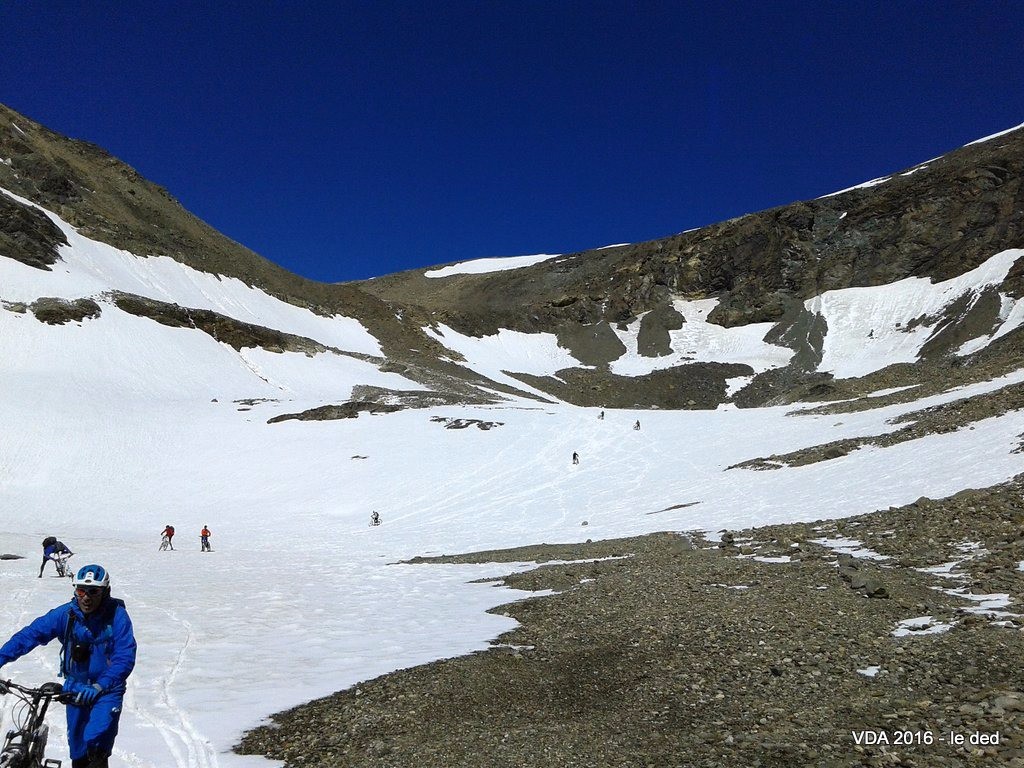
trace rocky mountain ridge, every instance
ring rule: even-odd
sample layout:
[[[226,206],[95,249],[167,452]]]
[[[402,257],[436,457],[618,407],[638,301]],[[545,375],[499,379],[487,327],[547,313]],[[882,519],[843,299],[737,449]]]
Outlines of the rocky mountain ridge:
[[[0,187],[54,213],[88,237],[141,256],[165,255],[202,272],[236,278],[287,302],[326,316],[337,314],[358,319],[381,344],[383,364],[439,394],[481,403],[514,392],[592,406],[667,408],[714,408],[728,401],[743,407],[786,401],[866,394],[882,384],[903,386],[946,377],[951,367],[970,370],[976,356],[1009,358],[1019,343],[1013,330],[972,355],[956,354],[963,341],[992,334],[1004,317],[1006,300],[1024,297],[1024,259],[1014,263],[1000,283],[953,301],[938,314],[914,320],[933,331],[915,363],[872,372],[862,380],[842,380],[820,366],[829,326],[807,303],[829,291],[884,285],[915,276],[943,282],[977,268],[996,253],[1024,245],[1024,130],[1017,129],[968,146],[886,178],[815,200],[799,202],[656,240],[560,256],[513,270],[432,278],[420,269],[347,284],[321,284],[291,274],[211,229],[184,209],[164,190],[94,145],[61,136],[0,105]],[[523,387],[482,374],[434,334],[445,326],[474,339],[502,331],[554,335],[577,363],[547,375],[518,370],[512,360],[504,370]],[[719,361],[680,356],[675,336],[688,320],[679,311],[679,301],[715,301],[705,321],[725,330],[765,324],[765,342],[793,351],[789,363],[758,370],[743,361]],[[0,193],[0,254],[41,270],[51,269],[66,238],[43,211]],[[279,329],[248,328],[233,343],[278,351]],[[622,333],[636,330],[636,354],[649,369],[622,375],[612,365],[627,352]],[[126,297],[114,287],[119,307],[140,307],[156,297]],[[230,317],[212,317],[207,325],[238,326]],[[184,314],[199,315],[198,308],[182,307]],[[317,348],[313,338],[299,347]]]

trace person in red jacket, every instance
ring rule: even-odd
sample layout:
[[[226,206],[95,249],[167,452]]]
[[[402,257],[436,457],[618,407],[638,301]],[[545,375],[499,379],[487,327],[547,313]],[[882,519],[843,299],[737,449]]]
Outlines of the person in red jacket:
[[[175,531],[174,527],[168,524],[161,533],[162,539],[160,549],[162,550],[168,548],[173,549],[173,542],[172,542]]]

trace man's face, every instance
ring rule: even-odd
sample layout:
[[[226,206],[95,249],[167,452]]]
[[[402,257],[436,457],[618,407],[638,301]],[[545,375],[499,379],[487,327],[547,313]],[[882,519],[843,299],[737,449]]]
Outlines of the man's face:
[[[97,609],[104,599],[104,589],[101,587],[76,587],[75,592],[78,604],[84,614],[89,614]]]

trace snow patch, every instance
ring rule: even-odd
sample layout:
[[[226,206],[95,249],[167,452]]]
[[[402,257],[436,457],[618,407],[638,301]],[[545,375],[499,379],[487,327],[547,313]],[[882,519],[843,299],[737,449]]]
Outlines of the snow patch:
[[[838,379],[859,377],[893,364],[916,361],[922,348],[932,335],[934,326],[913,323],[921,318],[938,316],[952,303],[967,294],[975,293],[975,300],[983,289],[1002,282],[1015,262],[1024,254],[1024,249],[1009,249],[994,255],[977,268],[955,278],[934,284],[927,278],[908,278],[883,286],[849,288],[826,292],[805,302],[805,309],[825,319],[828,331],[824,340],[823,355],[818,371],[833,373]],[[1024,309],[1009,309],[1003,328],[993,334],[988,342],[1024,322]]]
[[[507,257],[496,257],[484,258],[462,262],[437,269],[427,270],[423,276],[430,278],[440,278],[463,274],[483,274],[527,267],[556,257],[562,254],[538,254],[529,256]]]
[[[660,357],[647,357],[639,354],[638,341],[643,315],[632,322],[625,331],[613,329],[627,351],[610,365],[611,373],[623,376],[640,376],[687,362],[706,362],[739,363],[750,365],[755,374],[786,365],[794,354],[793,350],[769,344],[762,340],[772,327],[773,323],[761,323],[731,328],[726,328],[707,321],[708,316],[718,303],[718,299],[674,300],[673,307],[685,320],[680,329],[669,331],[671,353]]]
[[[443,324],[439,324],[437,328],[424,327],[423,332],[449,349],[459,354],[471,369],[488,377],[494,381],[506,384],[520,390],[532,392],[549,401],[551,397],[509,375],[513,372],[542,376],[551,376],[561,369],[575,367],[585,367],[566,348],[559,346],[556,335],[548,333],[529,334],[505,329],[501,329],[495,334],[478,338],[464,335]]]
[[[827,538],[812,539],[810,543],[815,543],[830,549],[838,553],[848,554],[856,558],[883,561],[890,559],[889,557],[880,554],[868,548],[864,547],[860,541],[854,539],[843,537]]]
[[[896,637],[903,637],[911,635],[923,635],[940,634],[948,631],[953,628],[952,624],[936,622],[931,615],[906,619],[898,622],[897,627],[892,631],[892,635]]]

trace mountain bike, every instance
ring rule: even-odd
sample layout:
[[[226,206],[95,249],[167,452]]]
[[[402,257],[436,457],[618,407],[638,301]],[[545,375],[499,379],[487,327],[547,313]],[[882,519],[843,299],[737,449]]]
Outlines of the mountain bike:
[[[165,551],[169,548],[170,544],[170,539],[167,535],[163,535],[159,547],[159,551]]]
[[[59,577],[72,577],[73,575],[72,570],[67,560],[73,555],[69,554],[65,556],[59,556],[54,559],[55,566]]]
[[[49,682],[37,688],[25,687],[11,681],[0,680],[0,695],[10,693],[20,700],[13,708],[12,715],[14,728],[7,732],[0,755],[0,768],[60,768],[62,761],[44,757],[49,728],[45,723],[45,716],[51,701],[67,701],[69,697],[63,693],[61,683]]]

